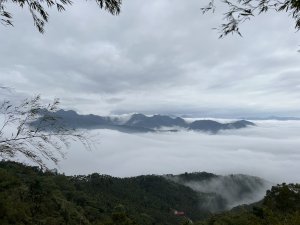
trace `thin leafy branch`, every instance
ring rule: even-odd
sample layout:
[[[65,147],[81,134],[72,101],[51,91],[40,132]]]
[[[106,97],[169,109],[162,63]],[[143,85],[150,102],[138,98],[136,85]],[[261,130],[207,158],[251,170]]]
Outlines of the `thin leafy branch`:
[[[0,127],[0,157],[6,159],[13,158],[20,154],[24,156],[44,168],[46,168],[45,161],[49,160],[57,164],[60,158],[65,156],[63,149],[68,147],[71,141],[80,141],[87,149],[91,149],[90,141],[86,134],[77,130],[68,128],[67,128],[59,118],[52,115],[58,108],[59,100],[55,99],[52,104],[44,105],[41,102],[40,96],[38,95],[31,99],[27,99],[15,107],[10,101],[4,101],[0,107],[0,113],[3,118]]]
[[[5,25],[13,26],[13,14],[8,11],[6,7],[8,3],[17,5],[19,7],[23,8],[27,7],[33,19],[34,25],[41,34],[45,32],[44,26],[45,28],[45,23],[47,23],[49,19],[49,14],[46,9],[55,8],[58,12],[62,12],[66,10],[66,7],[73,5],[73,1],[69,0],[0,0],[0,22]],[[105,10],[114,15],[119,15],[120,11],[122,0],[94,0],[100,8]]]
[[[271,11],[281,12],[282,11],[287,12],[295,21],[295,29],[298,30],[300,29],[300,0],[285,0],[281,1],[277,0],[221,0],[220,2],[226,5],[227,9],[224,15],[224,22],[217,29],[220,33],[219,39],[227,35],[236,33],[241,36],[240,28],[240,24],[241,24],[255,16]],[[214,0],[210,0],[208,5],[202,8],[201,7],[202,13],[215,12],[216,8],[216,3]]]

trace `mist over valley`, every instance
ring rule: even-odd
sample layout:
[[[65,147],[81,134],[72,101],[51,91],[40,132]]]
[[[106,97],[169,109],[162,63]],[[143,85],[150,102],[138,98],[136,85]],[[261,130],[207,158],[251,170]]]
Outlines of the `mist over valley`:
[[[230,174],[246,174],[261,177],[271,182],[298,182],[300,178],[298,174],[300,167],[298,161],[300,158],[300,153],[298,150],[300,146],[300,141],[298,137],[300,130],[300,121],[284,121],[270,120],[264,121],[253,121],[257,126],[251,126],[241,129],[222,130],[215,134],[189,130],[180,130],[176,132],[136,132],[130,133],[107,129],[91,130],[89,131],[94,138],[94,142],[92,151],[85,151],[83,147],[77,143],[72,144],[66,156],[59,165],[60,170],[68,174],[85,174],[96,172],[117,176],[124,177],[146,174],[178,174],[186,172],[196,172],[205,171],[223,175]]]

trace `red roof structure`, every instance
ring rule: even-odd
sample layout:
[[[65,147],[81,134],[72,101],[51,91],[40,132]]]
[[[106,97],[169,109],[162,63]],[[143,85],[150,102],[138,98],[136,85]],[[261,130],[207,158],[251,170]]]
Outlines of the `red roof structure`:
[[[180,216],[184,216],[186,214],[182,211],[180,211],[174,210],[174,215]]]

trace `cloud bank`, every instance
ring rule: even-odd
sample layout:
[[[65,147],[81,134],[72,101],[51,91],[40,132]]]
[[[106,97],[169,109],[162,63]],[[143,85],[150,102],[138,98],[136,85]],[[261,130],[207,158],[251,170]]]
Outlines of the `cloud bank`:
[[[82,146],[76,143],[71,146],[66,159],[61,161],[60,166],[60,171],[70,174],[86,174],[95,172],[124,177],[145,174],[177,174],[185,172],[190,172],[205,171],[223,175],[230,174],[245,174],[258,176],[275,183],[284,182],[300,182],[299,172],[300,170],[300,141],[299,137],[300,127],[300,121],[255,121],[258,126],[241,130],[222,132],[216,135],[209,135],[204,133],[192,132],[165,133],[129,134],[121,133],[116,131],[102,130],[97,131],[99,137],[92,151],[85,151]]]

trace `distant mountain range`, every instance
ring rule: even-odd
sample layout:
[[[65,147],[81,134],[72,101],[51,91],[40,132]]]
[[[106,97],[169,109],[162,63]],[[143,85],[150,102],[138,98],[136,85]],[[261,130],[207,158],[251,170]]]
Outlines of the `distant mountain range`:
[[[255,124],[246,120],[242,120],[226,123],[222,123],[212,120],[196,120],[192,122],[188,122],[182,118],[163,115],[159,115],[147,116],[143,114],[134,114],[125,119],[122,117],[105,117],[91,114],[87,115],[81,115],[72,110],[64,111],[66,110],[59,110],[58,112],[52,113],[44,111],[41,113],[45,116],[49,116],[58,118],[59,123],[64,124],[62,125],[69,128],[98,129],[107,129],[116,130],[129,133],[136,132],[175,132],[183,129],[185,130],[200,131],[214,134],[222,130],[228,130],[245,128],[251,126],[255,126]],[[37,126],[43,119],[34,122],[30,125]]]

